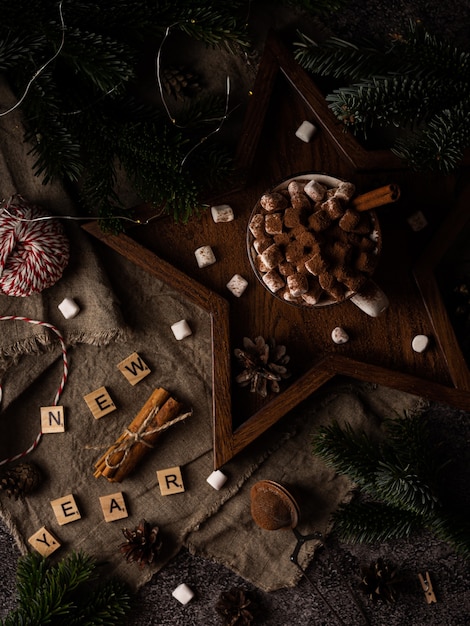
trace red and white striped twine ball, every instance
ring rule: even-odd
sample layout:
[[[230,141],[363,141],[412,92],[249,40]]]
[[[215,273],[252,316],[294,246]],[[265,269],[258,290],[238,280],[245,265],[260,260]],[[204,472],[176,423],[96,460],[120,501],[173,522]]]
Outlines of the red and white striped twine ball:
[[[48,217],[41,208],[27,201],[18,194],[0,205],[0,292],[8,296],[25,297],[50,287],[58,281],[69,261],[69,243],[61,224],[56,218],[32,221],[42,217]]]

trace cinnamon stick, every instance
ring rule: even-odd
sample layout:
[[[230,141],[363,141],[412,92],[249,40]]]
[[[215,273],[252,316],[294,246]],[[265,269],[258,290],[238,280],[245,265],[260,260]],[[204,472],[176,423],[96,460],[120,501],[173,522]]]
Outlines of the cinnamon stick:
[[[163,404],[169,397],[169,392],[161,388],[154,389],[154,391],[131,423],[128,427],[128,431],[137,434],[150,413],[155,407]],[[97,462],[95,465],[96,470],[93,476],[98,477],[106,470],[111,473],[111,467],[106,468],[108,465],[117,465],[122,459],[125,451],[115,452],[129,437],[128,433],[124,432],[117,440]]]
[[[182,405],[171,397],[167,390],[159,388],[153,392],[127,429],[96,463],[94,477],[103,476],[112,482],[119,482],[131,471],[155,443],[163,431],[156,430],[175,418],[180,410]]]
[[[145,439],[146,444],[137,442],[132,446],[128,455],[120,465],[112,478],[112,482],[120,482],[135,468],[137,464],[145,455],[151,451],[151,446],[153,446],[162,434],[163,430],[147,436]],[[150,429],[161,426],[170,421],[176,418],[181,411],[182,407],[181,403],[170,397],[160,409],[149,426]]]
[[[390,203],[396,202],[400,196],[400,189],[398,185],[394,184],[389,184],[357,196],[351,200],[352,207],[356,210],[360,212],[373,209]]]

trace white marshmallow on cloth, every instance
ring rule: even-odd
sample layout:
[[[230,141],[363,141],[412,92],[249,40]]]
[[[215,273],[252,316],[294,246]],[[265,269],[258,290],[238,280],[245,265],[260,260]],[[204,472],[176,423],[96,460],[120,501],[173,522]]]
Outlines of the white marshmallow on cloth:
[[[182,604],[185,605],[193,598],[195,594],[189,586],[184,583],[182,583],[176,587],[172,593],[172,596],[176,599]]]
[[[58,308],[62,314],[65,319],[71,319],[75,317],[79,313],[80,309],[76,302],[71,298],[66,297],[58,306]]]
[[[315,126],[311,122],[307,121],[303,121],[295,133],[295,136],[300,139],[306,143],[308,143],[311,139],[317,130]]]
[[[206,245],[200,247],[195,250],[195,255],[197,263],[200,269],[211,265],[216,262],[216,258],[211,247]]]
[[[248,285],[248,281],[238,274],[235,274],[226,285],[226,286],[236,297],[240,297],[243,293]]]
[[[191,335],[192,333],[191,329],[187,321],[183,319],[175,323],[170,327],[174,335],[177,340],[181,340]]]
[[[220,490],[227,480],[227,476],[223,472],[219,470],[214,470],[208,477],[206,480],[215,490]]]
[[[211,214],[213,219],[215,223],[229,222],[234,220],[234,214],[233,210],[231,206],[227,204],[222,204],[220,205],[211,206]]]

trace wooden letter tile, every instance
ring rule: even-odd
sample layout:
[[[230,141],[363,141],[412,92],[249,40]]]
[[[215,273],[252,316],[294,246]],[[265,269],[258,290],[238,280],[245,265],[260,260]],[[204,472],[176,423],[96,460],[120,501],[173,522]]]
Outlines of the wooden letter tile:
[[[73,495],[70,494],[54,500],[50,502],[57,519],[58,525],[64,525],[82,518],[77,506]]]
[[[46,527],[42,527],[28,539],[28,541],[32,547],[36,549],[42,556],[47,557],[58,549],[61,545],[57,538],[53,536],[51,532],[46,529]]]
[[[65,431],[64,410],[63,406],[49,406],[40,408],[41,414],[41,429],[42,433],[56,433]]]
[[[185,490],[180,467],[178,466],[156,471],[162,497],[163,496],[184,492]]]
[[[127,509],[125,504],[124,497],[122,492],[112,494],[99,497],[105,521],[110,522],[128,517]]]
[[[85,401],[93,415],[97,420],[117,409],[108,392],[104,386],[103,386],[84,396]]]
[[[152,372],[149,368],[138,354],[139,353],[135,352],[119,363],[117,367],[130,383],[132,385],[136,384],[149,374]]]

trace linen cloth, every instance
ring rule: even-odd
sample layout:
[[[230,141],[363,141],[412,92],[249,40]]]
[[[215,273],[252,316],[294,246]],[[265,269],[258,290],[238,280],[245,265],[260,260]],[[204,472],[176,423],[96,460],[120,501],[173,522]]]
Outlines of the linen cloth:
[[[177,292],[102,245],[90,240],[75,222],[64,222],[71,248],[70,263],[55,286],[27,298],[0,297],[0,315],[18,315],[55,324],[66,339],[70,373],[59,403],[64,406],[66,428],[64,433],[44,434],[36,450],[23,460],[35,462],[45,477],[39,490],[17,501],[0,492],[0,514],[23,552],[32,549],[27,540],[44,526],[63,544],[50,558],[58,558],[67,550],[82,550],[107,564],[107,572],[125,579],[135,590],[147,582],[183,547],[224,564],[266,591],[296,584],[300,573],[288,560],[294,546],[293,534],[284,531],[266,532],[255,526],[250,513],[250,489],[257,480],[268,479],[294,486],[302,512],[301,532],[329,532],[331,513],[351,495],[352,485],[311,456],[311,438],[315,429],[333,419],[350,421],[357,426],[380,428],[380,417],[419,406],[420,399],[390,390],[358,384],[342,386],[315,395],[271,429],[223,468],[229,480],[219,492],[205,481],[212,470],[211,332],[209,314],[183,299]],[[4,390],[0,416],[0,459],[27,450],[39,431],[39,407],[51,405],[62,375],[63,366],[57,339],[49,330],[22,322],[0,322],[0,380]],[[164,387],[192,413],[186,420],[170,428],[133,474],[119,484],[93,477],[94,463],[125,429],[156,387]],[[0,118],[0,193],[4,199],[17,192],[56,215],[75,215],[75,208],[64,188],[58,183],[45,186],[32,173],[32,157],[24,141],[21,119],[17,111]],[[119,550],[123,527],[134,528],[143,518],[161,528],[164,548],[154,567],[143,569],[125,561]],[[83,397],[104,385],[118,409],[100,419],[94,419]],[[136,351],[152,372],[134,387],[126,380],[116,365]],[[169,496],[160,495],[156,470],[180,466],[186,491]],[[128,518],[106,523],[99,497],[121,493],[126,503]],[[62,526],[56,518],[50,501],[72,494],[82,517]],[[78,317],[65,321],[57,307],[64,297],[73,297],[81,307]],[[170,326],[184,318],[189,324],[193,334],[180,342],[175,339]],[[0,85],[2,111],[15,102],[5,85]],[[317,544],[309,544],[302,553],[303,566],[313,557]]]
[[[25,298],[0,295],[0,316],[22,316],[56,325],[68,344],[89,343],[100,345],[113,341],[125,339],[126,329],[107,278],[98,262],[90,241],[80,227],[80,223],[61,219],[70,243],[70,260],[60,280],[49,288]],[[34,175],[33,168],[35,157],[30,153],[32,146],[24,141],[24,129],[19,108],[0,117],[0,198],[4,200],[15,194],[19,194],[27,200],[40,206],[49,216],[77,216],[76,206],[64,186],[58,180],[44,186],[41,178]],[[16,321],[0,321],[0,379],[3,383],[3,398],[1,407],[5,407],[60,355],[57,345],[57,336],[42,326]],[[73,298],[80,307],[80,314],[74,319],[66,320],[57,308],[65,297]],[[7,84],[0,79],[0,111],[5,112],[15,105],[16,99],[9,89]]]
[[[329,531],[330,515],[339,503],[350,497],[352,484],[330,471],[312,457],[310,436],[317,426],[335,418],[378,427],[378,416],[402,411],[419,404],[419,399],[392,391],[349,384],[314,396],[304,405],[284,419],[223,468],[229,480],[219,492],[205,481],[212,470],[211,361],[210,319],[206,312],[183,300],[178,293],[101,244],[97,244],[105,266],[113,269],[110,281],[129,330],[128,341],[100,346],[78,344],[70,349],[70,375],[62,397],[66,419],[66,432],[46,435],[29,459],[42,469],[46,478],[40,489],[23,500],[11,500],[0,493],[0,512],[24,552],[29,549],[28,538],[44,526],[62,542],[57,558],[63,550],[80,549],[107,563],[107,572],[125,579],[135,590],[147,582],[183,547],[224,564],[266,591],[296,584],[300,574],[289,561],[294,539],[290,532],[262,532],[251,519],[249,491],[253,483],[264,478],[292,485],[301,496],[302,532]],[[122,484],[93,477],[94,463],[126,428],[156,386],[165,388],[193,414],[164,433],[147,457]],[[36,430],[38,406],[47,406],[60,376],[60,363],[56,362],[2,414],[2,426],[9,425],[8,436],[0,440],[0,452],[22,449]],[[122,527],[134,528],[142,518],[160,527],[165,548],[154,567],[141,569],[134,563],[127,563],[118,549],[123,540]],[[104,385],[118,409],[98,420],[93,417],[82,396]],[[152,372],[133,387],[118,370],[117,364],[136,351]],[[186,491],[168,496],[161,496],[156,471],[180,466]],[[82,518],[60,527],[49,502],[72,493]],[[129,517],[106,523],[100,504],[100,496],[123,494]],[[181,319],[187,320],[193,334],[181,341],[175,339],[170,326]],[[305,565],[312,557],[316,546],[311,544],[301,557]]]

